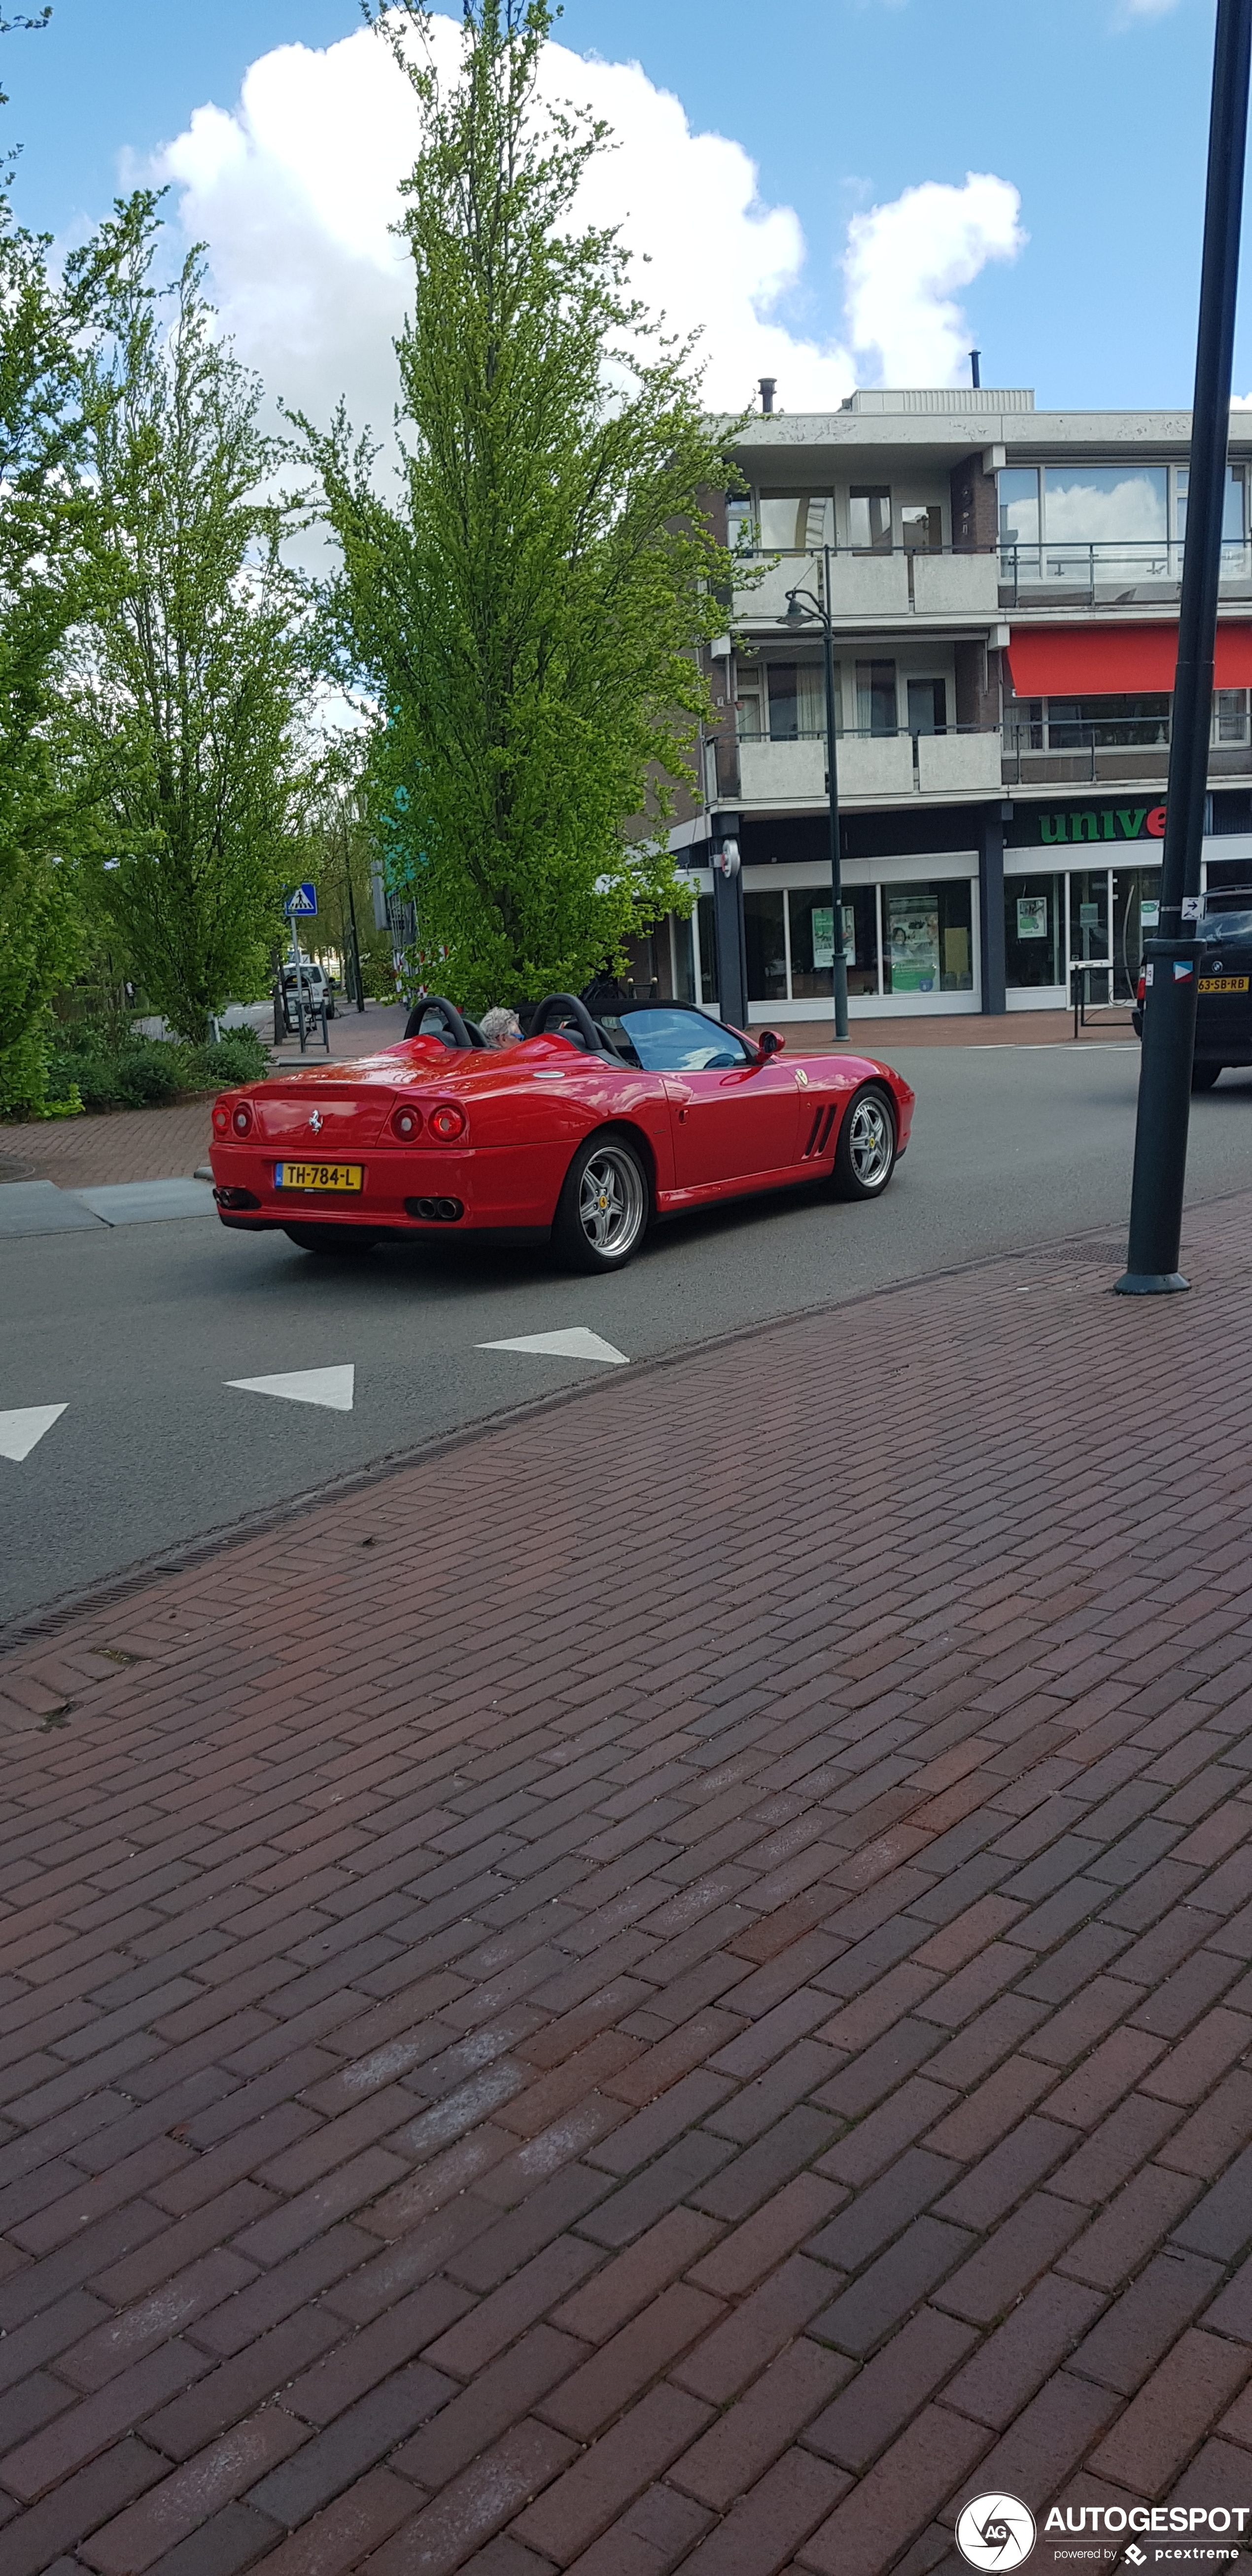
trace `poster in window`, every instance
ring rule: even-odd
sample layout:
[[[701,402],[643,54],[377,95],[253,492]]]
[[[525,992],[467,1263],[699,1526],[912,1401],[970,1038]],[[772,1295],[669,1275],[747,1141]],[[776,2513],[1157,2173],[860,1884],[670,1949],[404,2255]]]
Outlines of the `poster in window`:
[[[892,993],[928,993],[939,988],[940,970],[938,905],[932,893],[926,889],[886,890],[886,929]]]
[[[833,937],[833,906],[815,907],[811,914],[812,962],[814,969],[832,969],[834,956]],[[846,904],[842,906],[844,948],[850,962],[855,962],[856,949],[854,905]]]
[[[1019,940],[1041,938],[1046,938],[1048,931],[1048,901],[1046,895],[1018,897],[1016,906],[1017,922],[1017,936]]]

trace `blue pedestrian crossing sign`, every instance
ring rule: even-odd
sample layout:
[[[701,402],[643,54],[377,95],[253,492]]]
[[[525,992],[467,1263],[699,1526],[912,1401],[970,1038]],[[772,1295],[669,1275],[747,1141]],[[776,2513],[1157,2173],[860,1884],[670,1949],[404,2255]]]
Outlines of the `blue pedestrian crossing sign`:
[[[288,917],[295,916],[305,917],[316,916],[319,911],[315,884],[305,880],[286,900],[284,910]]]

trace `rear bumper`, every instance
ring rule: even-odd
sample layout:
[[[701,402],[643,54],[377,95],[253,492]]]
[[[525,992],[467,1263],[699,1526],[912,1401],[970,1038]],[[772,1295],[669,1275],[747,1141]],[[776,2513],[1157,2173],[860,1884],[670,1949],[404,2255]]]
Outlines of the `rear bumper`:
[[[210,1156],[220,1221],[236,1230],[258,1231],[297,1225],[409,1234],[518,1233],[531,1241],[549,1232],[563,1170],[556,1171],[552,1154],[527,1148],[408,1150],[373,1146],[359,1152],[365,1178],[361,1190],[337,1193],[276,1187],[275,1167],[284,1159],[280,1145],[214,1140]]]

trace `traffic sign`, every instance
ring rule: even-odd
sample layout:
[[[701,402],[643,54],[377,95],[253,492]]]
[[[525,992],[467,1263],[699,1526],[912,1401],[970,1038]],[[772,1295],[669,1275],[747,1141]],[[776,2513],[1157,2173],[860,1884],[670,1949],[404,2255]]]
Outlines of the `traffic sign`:
[[[317,892],[314,883],[305,880],[286,900],[284,910],[288,917],[294,915],[303,917],[316,916],[318,912]]]

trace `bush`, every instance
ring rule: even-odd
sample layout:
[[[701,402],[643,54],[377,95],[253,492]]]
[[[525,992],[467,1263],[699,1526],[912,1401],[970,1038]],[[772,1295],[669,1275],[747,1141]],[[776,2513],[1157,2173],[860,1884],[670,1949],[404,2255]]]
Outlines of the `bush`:
[[[105,1034],[88,1028],[75,1032],[72,1045],[64,1045],[50,1058],[47,1102],[62,1114],[72,1114],[75,1095],[86,1111],[165,1105],[182,1094],[231,1087],[262,1078],[268,1069],[268,1052],[253,1030],[245,1028],[228,1032],[219,1044],[195,1047],[130,1035],[115,1043]]]
[[[178,1050],[188,1068],[187,1087],[193,1089],[221,1089],[262,1079],[270,1069],[268,1049],[253,1028],[245,1026],[225,1032],[219,1044]]]

